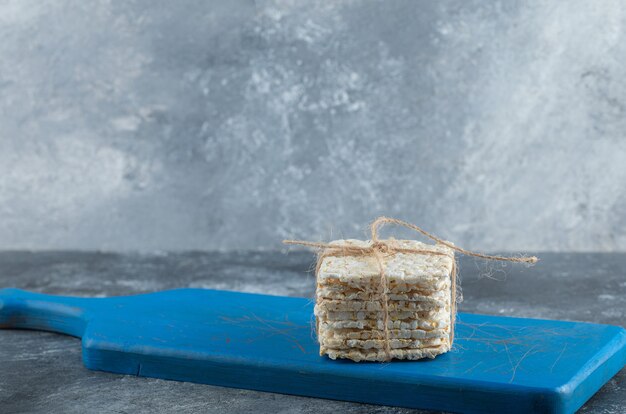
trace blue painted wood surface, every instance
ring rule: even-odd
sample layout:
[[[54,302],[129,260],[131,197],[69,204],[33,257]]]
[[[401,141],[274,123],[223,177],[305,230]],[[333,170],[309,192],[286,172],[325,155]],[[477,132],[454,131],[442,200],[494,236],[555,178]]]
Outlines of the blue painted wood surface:
[[[44,330],[63,333],[82,338],[84,364],[91,369],[118,373],[359,402],[459,412],[499,412],[516,413],[539,412],[569,413],[575,411],[626,364],[626,330],[617,326],[466,314],[459,313],[454,350],[433,360],[384,363],[356,363],[349,361],[335,361],[319,356],[313,330],[313,303],[307,299],[194,289],[183,289],[136,296],[105,298],[80,298],[43,295],[15,289],[0,290],[0,327]]]

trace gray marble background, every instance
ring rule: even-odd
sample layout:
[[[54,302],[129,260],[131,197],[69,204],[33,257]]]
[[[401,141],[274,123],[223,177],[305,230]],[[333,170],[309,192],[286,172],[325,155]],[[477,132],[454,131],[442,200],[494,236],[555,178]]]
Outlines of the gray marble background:
[[[277,248],[285,236],[319,240],[337,237],[364,237],[367,223],[380,213],[407,219],[465,247],[485,250],[624,251],[626,245],[626,3],[616,0],[527,2],[437,1],[156,1],[2,0],[0,10],[0,249],[54,249],[153,250]]]

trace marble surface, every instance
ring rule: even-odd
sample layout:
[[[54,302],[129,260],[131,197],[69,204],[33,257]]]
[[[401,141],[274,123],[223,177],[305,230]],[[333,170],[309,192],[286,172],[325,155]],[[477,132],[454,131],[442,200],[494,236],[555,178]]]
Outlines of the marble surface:
[[[0,411],[4,413],[91,412],[118,413],[183,412],[196,413],[251,412],[296,413],[409,413],[418,411],[232,389],[89,371],[82,366],[79,339],[45,332],[0,330]],[[294,296],[313,296],[314,278],[310,270],[315,257],[305,252],[284,252],[132,254],[73,252],[0,252],[0,286],[21,288],[47,293],[86,296],[108,296],[140,293],[180,287],[211,288]],[[626,254],[550,254],[538,254],[542,260],[536,267],[494,265],[463,258],[460,267],[464,296],[461,310],[467,312],[571,320],[626,325]],[[580,412],[618,414],[626,412],[626,370],[622,370],[582,408]]]
[[[189,250],[280,248],[281,238],[329,240],[336,236],[362,238],[367,222],[382,214],[404,218],[464,247],[481,250],[626,251],[626,2],[618,0],[518,1],[447,0],[432,1],[152,0],[78,2],[74,0],[3,0],[0,6],[0,249]]]

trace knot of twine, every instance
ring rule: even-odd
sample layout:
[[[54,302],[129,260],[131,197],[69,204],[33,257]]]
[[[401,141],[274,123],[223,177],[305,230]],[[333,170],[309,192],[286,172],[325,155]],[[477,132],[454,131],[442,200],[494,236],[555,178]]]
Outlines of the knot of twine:
[[[449,345],[451,349],[454,339],[454,331],[456,319],[456,308],[457,296],[456,292],[457,280],[457,263],[453,254],[432,250],[424,249],[404,248],[397,245],[393,239],[381,241],[378,237],[378,231],[384,224],[393,224],[413,230],[442,245],[462,254],[487,260],[534,264],[538,262],[538,258],[534,256],[510,257],[486,254],[474,252],[461,248],[434,235],[413,224],[395,218],[379,217],[370,224],[371,235],[371,245],[364,247],[349,245],[337,245],[329,243],[314,242],[299,240],[283,240],[284,244],[312,247],[320,250],[316,266],[316,275],[318,275],[323,259],[327,257],[356,256],[373,256],[377,263],[380,279],[380,285],[381,289],[380,300],[383,312],[384,348],[387,362],[392,359],[389,334],[389,285],[384,264],[384,258],[399,253],[405,253],[446,256],[452,258],[451,281],[451,308]]]

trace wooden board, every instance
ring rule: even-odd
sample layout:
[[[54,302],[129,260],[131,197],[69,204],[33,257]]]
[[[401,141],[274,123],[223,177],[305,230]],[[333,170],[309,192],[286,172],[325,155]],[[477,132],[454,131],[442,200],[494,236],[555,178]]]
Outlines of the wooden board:
[[[83,360],[87,368],[118,373],[299,395],[388,405],[459,412],[498,412],[517,413],[540,412],[569,413],[575,411],[626,364],[626,330],[617,326],[466,314],[459,313],[454,350],[433,360],[383,363],[356,363],[349,361],[335,361],[319,356],[313,330],[313,304],[309,299],[271,296],[212,290],[184,289],[134,296],[106,298],[80,298],[43,295],[15,289],[0,290],[0,327],[44,330],[63,333],[82,338]]]

